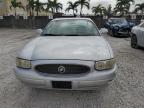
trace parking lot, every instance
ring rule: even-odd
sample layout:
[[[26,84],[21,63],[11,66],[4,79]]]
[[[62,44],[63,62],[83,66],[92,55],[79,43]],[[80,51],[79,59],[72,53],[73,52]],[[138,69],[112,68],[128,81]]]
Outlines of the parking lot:
[[[35,30],[12,29],[0,29],[0,108],[144,108],[144,53],[144,49],[132,49],[130,46],[130,38],[121,38],[111,37],[104,33],[104,38],[109,42],[113,49],[117,63],[118,67],[117,71],[117,75],[114,81],[113,81],[107,86],[91,91],[55,91],[31,88],[23,84],[16,79],[13,70],[15,66],[15,62],[16,52],[21,49],[24,45],[36,36]]]

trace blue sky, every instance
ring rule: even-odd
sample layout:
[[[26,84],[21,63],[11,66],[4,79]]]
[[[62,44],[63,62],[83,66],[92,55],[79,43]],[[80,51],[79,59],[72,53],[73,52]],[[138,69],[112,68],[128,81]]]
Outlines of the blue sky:
[[[93,7],[93,6],[97,6],[97,4],[101,4],[105,6],[108,6],[110,4],[113,6],[111,7],[115,7],[116,3],[116,0],[90,0],[90,6]],[[63,13],[64,11],[65,10],[67,6],[67,2],[69,1],[73,1],[73,2],[77,0],[57,0],[63,4]],[[88,10],[84,8],[83,11],[84,15],[85,14],[91,13],[91,10]],[[136,4],[139,3],[140,3],[144,2],[144,0],[135,0]],[[41,0],[42,2],[46,2],[48,0]],[[134,6],[131,6],[131,10],[133,10]]]

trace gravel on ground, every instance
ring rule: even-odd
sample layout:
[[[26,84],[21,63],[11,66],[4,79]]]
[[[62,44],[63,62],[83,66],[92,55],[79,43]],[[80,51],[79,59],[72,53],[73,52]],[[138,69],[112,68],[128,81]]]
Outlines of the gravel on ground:
[[[144,108],[144,49],[132,49],[130,46],[130,38],[121,38],[111,37],[104,33],[104,38],[109,42],[113,49],[115,57],[117,61],[118,68],[116,78],[106,87],[99,89],[91,91],[54,91],[50,90],[38,89],[31,88],[23,84],[18,80],[16,79],[14,74],[15,60],[16,54],[24,45],[37,36],[35,30],[12,29],[0,29],[0,108]]]

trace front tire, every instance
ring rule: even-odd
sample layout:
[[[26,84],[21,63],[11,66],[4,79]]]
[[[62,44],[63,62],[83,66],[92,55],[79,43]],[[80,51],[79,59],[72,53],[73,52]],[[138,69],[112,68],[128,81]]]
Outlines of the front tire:
[[[131,47],[137,49],[139,47],[138,44],[136,35],[132,35],[131,38]]]

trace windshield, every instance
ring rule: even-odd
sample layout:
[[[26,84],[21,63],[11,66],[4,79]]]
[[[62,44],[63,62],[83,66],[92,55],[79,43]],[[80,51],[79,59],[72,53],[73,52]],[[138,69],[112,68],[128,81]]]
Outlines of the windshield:
[[[99,32],[98,32],[97,28],[94,23],[88,20],[77,19],[71,20],[72,19],[69,19],[65,20],[57,20],[50,22],[51,23],[47,25],[42,34],[44,36],[100,36]]]
[[[118,24],[116,23],[121,24],[126,24],[127,23],[126,19],[112,19],[112,23],[114,24]]]

